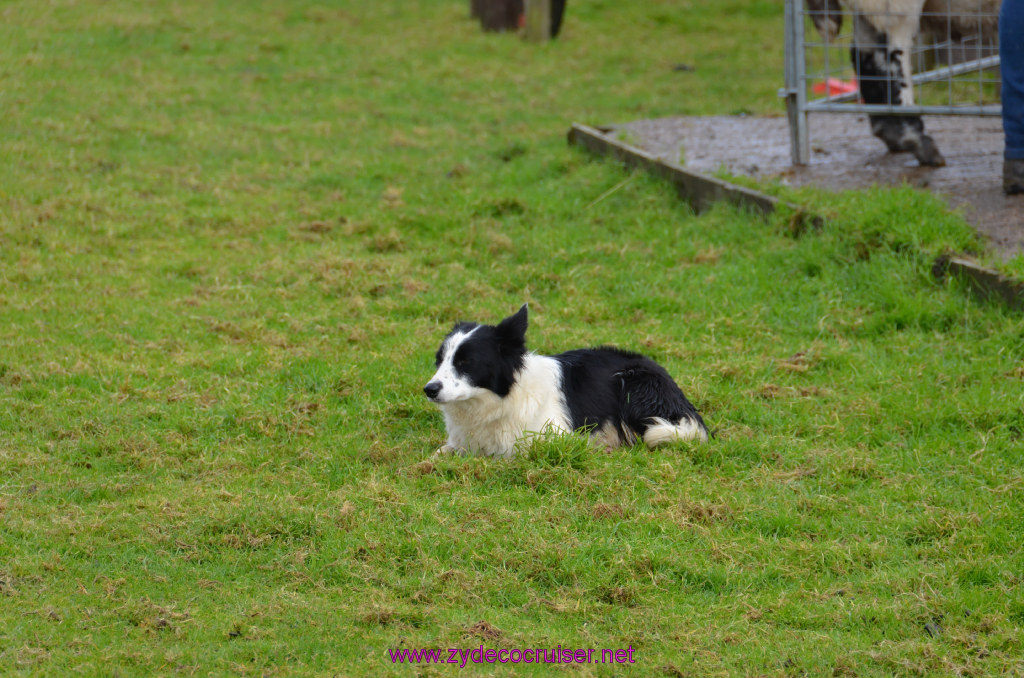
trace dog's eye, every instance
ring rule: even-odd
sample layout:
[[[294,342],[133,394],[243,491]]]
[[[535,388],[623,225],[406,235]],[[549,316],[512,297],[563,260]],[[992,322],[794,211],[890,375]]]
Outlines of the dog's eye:
[[[459,369],[463,369],[468,368],[471,364],[471,360],[467,358],[460,357],[460,358],[455,359],[453,363],[455,367]]]

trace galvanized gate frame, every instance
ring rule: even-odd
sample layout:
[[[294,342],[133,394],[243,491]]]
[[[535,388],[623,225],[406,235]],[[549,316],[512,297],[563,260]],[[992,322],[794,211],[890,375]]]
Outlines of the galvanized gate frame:
[[[885,114],[892,115],[958,115],[1001,116],[1001,105],[924,105],[902,106],[857,103],[859,96],[857,92],[833,95],[811,101],[807,98],[808,80],[806,57],[805,30],[806,16],[802,0],[785,0],[785,87],[779,91],[779,96],[785,98],[790,131],[792,162],[797,165],[807,165],[810,160],[810,146],[807,114],[813,112]],[[914,85],[946,80],[971,72],[999,67],[999,56],[989,56],[915,74],[912,79]]]

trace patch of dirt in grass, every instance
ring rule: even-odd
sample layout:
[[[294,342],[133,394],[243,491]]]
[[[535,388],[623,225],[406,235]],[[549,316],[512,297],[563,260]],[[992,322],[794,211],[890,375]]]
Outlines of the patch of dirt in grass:
[[[769,383],[762,386],[759,390],[752,393],[751,395],[767,400],[772,400],[778,397],[782,390],[779,386]]]
[[[493,641],[499,640],[504,634],[504,632],[485,621],[482,620],[465,629],[465,635],[474,636]]]
[[[780,386],[770,383],[766,383],[760,389],[750,392],[750,396],[768,400],[773,400],[783,398],[805,398],[812,397],[816,398],[829,395],[829,390],[813,386],[797,388],[792,386]]]
[[[777,369],[780,370],[796,372],[805,372],[813,366],[817,361],[814,357],[803,351],[802,351],[777,362]]]
[[[770,475],[773,480],[783,483],[788,483],[806,477],[816,476],[818,470],[812,467],[802,466],[794,469],[773,471]]]
[[[730,507],[724,504],[718,504],[699,502],[691,502],[683,501],[673,508],[672,513],[676,519],[691,524],[705,525],[723,521],[732,516],[732,511]]]
[[[436,467],[430,460],[425,460],[409,467],[410,472],[417,476],[425,476],[434,473]]]
[[[396,616],[393,610],[374,608],[359,615],[359,621],[365,625],[371,626],[376,625],[386,626],[390,624],[394,621]]]
[[[360,612],[356,616],[357,621],[365,626],[406,627],[418,628],[424,625],[425,620],[421,615],[415,612],[404,612],[380,605],[376,605]]]
[[[598,503],[593,506],[591,513],[596,519],[622,519],[625,515],[625,510],[619,505],[604,503]]]
[[[352,502],[345,500],[338,509],[335,515],[335,523],[343,530],[348,531],[354,528],[356,524],[357,510],[355,506]]]
[[[631,588],[618,586],[616,587],[610,587],[603,589],[599,593],[598,598],[604,603],[626,607],[631,607],[635,604],[636,598],[636,594]]]

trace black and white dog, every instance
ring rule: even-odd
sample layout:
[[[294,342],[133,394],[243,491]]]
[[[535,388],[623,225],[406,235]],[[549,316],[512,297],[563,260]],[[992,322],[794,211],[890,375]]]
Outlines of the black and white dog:
[[[537,355],[526,350],[527,305],[495,326],[472,323],[457,323],[443,341],[436,355],[437,372],[423,389],[429,399],[440,406],[446,421],[449,442],[437,452],[454,452],[508,457],[514,455],[523,438],[551,430],[562,432],[585,431],[599,444],[610,447],[634,443],[639,436],[649,447],[671,440],[708,439],[709,433],[701,417],[664,368],[645,356],[609,347],[575,350],[552,356]]]

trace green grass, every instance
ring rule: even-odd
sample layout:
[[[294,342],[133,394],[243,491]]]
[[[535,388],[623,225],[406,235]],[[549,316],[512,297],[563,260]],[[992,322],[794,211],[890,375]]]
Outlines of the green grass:
[[[929,270],[936,254],[979,247],[969,228],[935,199],[909,188],[799,197],[830,220],[823,232],[794,237],[785,214],[766,222],[726,206],[697,217],[662,182],[600,162],[564,144],[570,120],[600,123],[671,114],[780,113],[782,5],[772,2],[571,2],[564,36],[543,47],[477,30],[461,2],[67,2],[0,4],[0,518],[0,673],[19,675],[441,675],[441,668],[392,666],[388,648],[635,648],[635,675],[1008,675],[1023,671],[1024,325],[1019,314],[973,300],[956,282],[936,283]],[[531,346],[542,353],[604,342],[647,352],[669,368],[718,434],[711,443],[598,452],[569,437],[537,442],[514,461],[429,456],[444,440],[443,419],[421,395],[437,343],[455,319],[495,320],[531,304]],[[483,674],[548,673],[542,666],[475,665]],[[578,666],[582,675],[616,675],[622,667]]]

